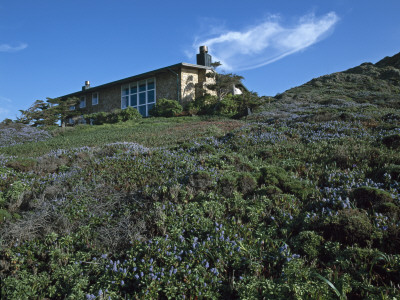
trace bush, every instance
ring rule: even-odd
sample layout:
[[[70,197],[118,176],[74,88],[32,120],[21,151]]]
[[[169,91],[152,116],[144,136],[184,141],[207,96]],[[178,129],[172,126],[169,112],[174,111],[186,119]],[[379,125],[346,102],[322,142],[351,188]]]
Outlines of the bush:
[[[236,190],[237,186],[237,182],[236,178],[237,177],[232,174],[227,174],[229,175],[226,175],[219,180],[218,185],[220,191],[223,196],[227,197],[231,197]]]
[[[173,117],[179,114],[183,111],[183,107],[179,104],[179,102],[175,100],[171,100],[163,98],[158,100],[155,106],[150,110],[150,115],[157,117]]]
[[[361,246],[365,246],[371,243],[371,235],[373,231],[373,227],[365,211],[361,211],[357,209],[347,209],[339,211],[337,216],[325,229],[325,233],[328,238],[332,238],[334,241],[338,241],[346,245],[351,245],[357,243]]]
[[[267,166],[269,167],[264,167],[260,169],[261,175],[259,182],[260,184],[271,185],[277,186],[279,188],[285,193],[293,194],[301,199],[305,199],[314,192],[314,188],[308,185],[296,178],[291,177],[283,168],[272,166]]]
[[[136,108],[132,107],[126,107],[128,108],[119,111],[119,115],[120,115],[123,122],[125,122],[131,120],[139,120],[143,117],[142,116]]]
[[[20,158],[8,162],[7,161],[6,166],[11,168],[17,171],[22,172],[27,172],[33,169],[37,165],[37,161],[35,159],[25,158]]]
[[[213,114],[214,112],[214,108],[218,101],[217,97],[207,94],[203,96],[198,98],[197,98],[193,101],[189,103],[186,109],[192,115],[196,115]]]
[[[212,184],[212,179],[209,173],[204,171],[199,171],[189,176],[189,184],[193,187],[202,190],[207,190]]]
[[[8,211],[4,209],[0,209],[0,224],[6,221],[7,220],[12,218],[12,216]]]
[[[220,115],[228,116],[232,116],[237,114],[238,113],[239,105],[235,98],[238,96],[229,95],[225,96],[222,100],[218,102],[215,108],[215,112]]]
[[[316,232],[312,231],[301,231],[298,236],[294,238],[293,244],[296,252],[302,255],[306,255],[311,259],[318,257],[321,245],[323,241],[323,237],[317,234]]]
[[[393,180],[400,181],[400,165],[390,164],[392,165],[389,165],[380,169],[376,169],[371,172],[371,176],[377,181],[384,182],[385,180],[385,174],[391,175],[390,176],[392,181]]]
[[[142,118],[141,114],[139,113],[137,109],[132,107],[129,107],[125,109],[116,109],[111,112],[100,112],[87,115],[84,116],[85,120],[86,119],[92,120],[92,124],[95,125],[110,124],[129,121],[130,120],[138,120]]]
[[[257,187],[257,183],[253,176],[252,177],[251,173],[242,173],[238,178],[238,185],[239,189],[243,194],[247,194],[253,192],[256,187]]]
[[[396,149],[400,147],[400,134],[395,134],[393,135],[387,136],[382,139],[382,143],[386,146],[390,148]]]
[[[354,199],[358,208],[370,209],[376,205],[380,205],[380,204],[393,201],[392,196],[387,192],[376,188],[368,187],[361,187],[354,189],[352,192],[352,196]]]

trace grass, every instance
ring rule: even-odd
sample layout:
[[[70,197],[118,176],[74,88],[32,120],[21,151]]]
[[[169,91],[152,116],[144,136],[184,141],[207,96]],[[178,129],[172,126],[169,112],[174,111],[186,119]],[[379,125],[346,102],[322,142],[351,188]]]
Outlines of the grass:
[[[51,131],[54,137],[45,141],[28,143],[7,147],[0,148],[0,154],[27,157],[34,157],[43,155],[55,149],[67,149],[85,147],[83,146],[94,147],[106,144],[125,141],[138,143],[150,147],[170,146],[182,142],[215,134],[215,129],[218,128],[217,133],[222,135],[235,128],[242,126],[242,122],[224,118],[212,117],[182,117],[180,118],[154,118],[144,119],[139,122],[128,122],[110,125],[110,124],[95,126],[79,126],[63,128],[56,128]]]

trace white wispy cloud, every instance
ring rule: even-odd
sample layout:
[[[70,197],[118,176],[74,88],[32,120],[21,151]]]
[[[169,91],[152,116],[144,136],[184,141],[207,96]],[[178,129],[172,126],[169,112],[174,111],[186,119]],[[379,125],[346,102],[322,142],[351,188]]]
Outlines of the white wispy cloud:
[[[323,16],[317,17],[314,15],[308,15],[303,17],[293,26],[286,26],[275,16],[263,22],[241,31],[226,31],[216,36],[205,38],[197,37],[192,47],[196,49],[201,45],[207,45],[209,49],[214,61],[220,61],[222,64],[221,68],[227,71],[236,71],[252,69],[266,65],[296,52],[303,50],[319,41],[325,37],[332,31],[339,18],[333,11]]]
[[[12,100],[8,98],[1,96],[0,97],[0,102],[5,102],[12,103]]]
[[[14,46],[7,44],[0,44],[0,52],[15,52],[23,50],[29,46],[25,43],[21,43],[18,45]]]

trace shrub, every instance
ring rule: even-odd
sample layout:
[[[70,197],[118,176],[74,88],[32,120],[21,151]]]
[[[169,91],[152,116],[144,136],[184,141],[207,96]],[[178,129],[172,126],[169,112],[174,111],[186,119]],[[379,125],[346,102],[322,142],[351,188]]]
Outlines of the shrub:
[[[12,218],[12,216],[8,211],[4,209],[0,209],[0,224],[6,221],[7,220]]]
[[[216,96],[212,96],[212,95],[207,94],[203,96],[198,98],[197,98],[193,101],[189,103],[186,109],[192,115],[196,115],[213,114],[215,105],[217,104],[218,100]]]
[[[88,115],[84,115],[84,118],[87,119],[92,120],[92,124],[95,125],[101,125],[107,123],[108,120],[107,119],[108,113],[104,112],[99,112],[97,113],[90,114]]]
[[[361,208],[368,209],[380,204],[393,201],[392,196],[387,192],[376,188],[368,187],[361,187],[354,189],[352,192],[352,196],[354,199],[358,208]]]
[[[237,180],[239,189],[241,192],[245,194],[253,192],[256,187],[257,187],[257,183],[253,176],[249,173],[245,172],[247,173],[242,173],[238,178]]]
[[[189,178],[189,183],[192,187],[197,188],[201,190],[205,190],[209,188],[212,184],[212,179],[209,173],[204,171],[200,171],[193,173]]]
[[[137,109],[132,107],[129,107],[125,109],[116,109],[111,112],[100,112],[87,115],[84,116],[85,119],[89,119],[92,120],[92,124],[96,125],[109,124],[117,123],[121,122],[125,122],[129,120],[138,120],[142,118],[141,114],[139,113]]]
[[[202,145],[196,149],[196,152],[199,153],[205,153],[212,154],[216,152],[216,151],[215,147],[212,146],[208,144],[204,144]]]
[[[314,192],[314,188],[304,183],[298,179],[292,177],[283,169],[279,167],[271,166],[260,168],[261,174],[260,178],[259,183],[267,185],[274,185],[278,187],[285,193],[293,194],[301,199],[305,199]]]
[[[119,115],[120,115],[123,122],[125,122],[131,120],[139,120],[143,117],[142,116],[136,108],[132,107],[127,107],[126,109],[120,110]]]
[[[150,110],[150,115],[157,117],[173,117],[177,115],[183,111],[183,108],[179,102],[175,100],[171,100],[163,98],[158,100],[155,106]]]
[[[392,164],[385,167],[378,169],[373,170],[371,173],[372,178],[378,181],[383,182],[385,181],[385,174],[391,175],[390,176],[392,181],[393,180],[400,181],[400,165]]]
[[[17,159],[7,162],[6,165],[7,166],[14,169],[15,170],[21,172],[27,172],[31,170],[36,166],[37,162],[35,159],[25,158],[21,158]]]
[[[218,185],[220,191],[223,196],[227,197],[231,197],[236,190],[237,186],[237,182],[236,178],[237,177],[232,174],[227,174],[219,180]]]
[[[389,202],[385,202],[387,203],[382,203],[376,206],[375,209],[376,212],[381,213],[389,217],[392,221],[396,221],[399,220],[400,212],[400,206],[399,208],[396,204]]]
[[[231,116],[232,116],[238,113],[238,109],[239,107],[238,103],[235,98],[236,96],[231,95],[227,95],[227,96],[217,103],[215,108],[215,112],[220,115]]]
[[[318,257],[321,245],[323,241],[323,237],[317,234],[316,232],[312,231],[302,231],[295,237],[293,242],[295,251],[300,254],[302,255],[306,255],[311,259]]]
[[[400,147],[400,134],[395,134],[387,136],[383,138],[382,139],[382,143],[386,146],[390,148],[396,149]]]
[[[365,246],[371,242],[371,236],[373,229],[373,227],[365,211],[361,211],[357,209],[347,209],[339,211],[337,217],[330,222],[326,227],[324,231],[326,236],[333,239],[334,241],[338,241],[346,245],[351,245],[357,243],[362,246]]]

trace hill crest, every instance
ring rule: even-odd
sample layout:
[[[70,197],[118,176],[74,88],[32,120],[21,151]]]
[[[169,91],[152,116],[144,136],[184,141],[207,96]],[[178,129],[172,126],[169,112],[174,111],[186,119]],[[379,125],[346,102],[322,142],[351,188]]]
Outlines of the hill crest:
[[[362,103],[368,103],[391,107],[400,107],[400,53],[390,57],[386,57],[374,64],[368,62],[341,72],[334,73],[315,78],[300,86],[288,90],[283,93],[276,96],[277,99],[284,100],[292,100],[308,102],[318,102],[335,99],[350,100]]]

